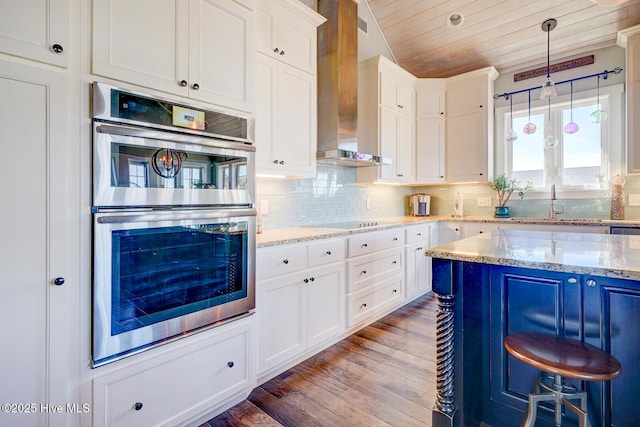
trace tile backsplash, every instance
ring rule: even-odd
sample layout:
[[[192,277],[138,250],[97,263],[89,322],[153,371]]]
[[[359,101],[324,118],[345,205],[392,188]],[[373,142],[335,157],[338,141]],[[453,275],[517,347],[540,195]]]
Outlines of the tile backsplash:
[[[377,219],[408,214],[408,195],[419,192],[429,194],[431,198],[431,215],[452,216],[455,194],[460,192],[463,196],[463,216],[493,216],[494,207],[477,207],[477,197],[491,197],[495,206],[496,196],[485,184],[472,184],[407,187],[386,185],[358,184],[356,178],[356,169],[318,164],[315,179],[281,180],[266,178],[257,178],[257,205],[259,210],[263,201],[268,202],[268,213],[262,216],[263,229],[271,229],[298,226],[311,226],[344,221]],[[564,204],[566,213],[560,216],[568,218],[596,218],[607,219],[610,215],[610,195],[608,190],[602,190],[600,198],[563,198],[560,192],[556,205]],[[529,196],[522,200],[514,196],[508,203],[513,217],[547,217],[549,208],[548,193],[535,196]],[[640,219],[640,206],[628,206],[629,194],[640,194],[640,176],[627,176],[625,187],[625,219]]]
[[[268,201],[268,213],[262,215],[263,230],[296,226],[310,226],[336,222],[374,219],[404,215],[408,200],[407,196],[413,193],[413,188],[372,184],[366,185],[358,184],[356,178],[356,169],[318,164],[316,179],[281,180],[266,178],[257,178],[257,204],[259,211],[264,201]],[[367,210],[367,200],[370,206]]]

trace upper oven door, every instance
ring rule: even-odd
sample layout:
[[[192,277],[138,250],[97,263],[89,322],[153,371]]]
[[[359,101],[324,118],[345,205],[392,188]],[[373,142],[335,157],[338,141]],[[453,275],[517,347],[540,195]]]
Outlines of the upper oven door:
[[[252,207],[255,200],[255,146],[211,138],[104,123],[95,121],[93,125],[94,130],[93,145],[93,205],[97,208],[128,207],[178,206],[235,206]]]

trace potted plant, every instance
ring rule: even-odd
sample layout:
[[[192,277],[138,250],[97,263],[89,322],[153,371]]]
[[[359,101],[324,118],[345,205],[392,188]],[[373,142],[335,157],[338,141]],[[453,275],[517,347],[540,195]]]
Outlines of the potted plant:
[[[492,182],[488,182],[491,189],[496,191],[498,199],[498,206],[495,207],[494,217],[501,218],[509,218],[509,207],[506,205],[510,198],[513,192],[517,193],[521,199],[525,197],[526,193],[533,187],[533,183],[529,180],[525,186],[521,186],[520,181],[514,178],[509,178],[504,174],[497,176]]]

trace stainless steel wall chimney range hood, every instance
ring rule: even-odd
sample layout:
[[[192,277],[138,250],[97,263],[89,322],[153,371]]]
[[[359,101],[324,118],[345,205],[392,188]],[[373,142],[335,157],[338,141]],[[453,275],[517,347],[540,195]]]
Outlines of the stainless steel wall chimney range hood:
[[[383,164],[391,164],[391,159],[372,154],[358,152],[357,133],[358,48],[357,0],[318,0],[318,12],[328,20],[318,28],[318,143],[317,162],[349,167],[376,166]]]

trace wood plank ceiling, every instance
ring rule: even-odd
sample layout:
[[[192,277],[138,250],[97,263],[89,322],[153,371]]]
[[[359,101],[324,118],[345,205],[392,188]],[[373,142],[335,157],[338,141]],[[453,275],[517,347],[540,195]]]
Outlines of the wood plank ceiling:
[[[590,0],[366,0],[381,28],[399,65],[418,77],[448,77],[492,65],[501,73],[519,69],[546,65],[547,45],[547,33],[541,30],[542,23],[549,18],[555,18],[558,22],[557,28],[550,33],[551,61],[578,57],[597,49],[615,45],[618,31],[640,23],[640,0],[630,0],[620,5],[607,7],[599,6]],[[448,16],[453,13],[461,13],[464,17],[463,24],[453,29],[446,25]]]

